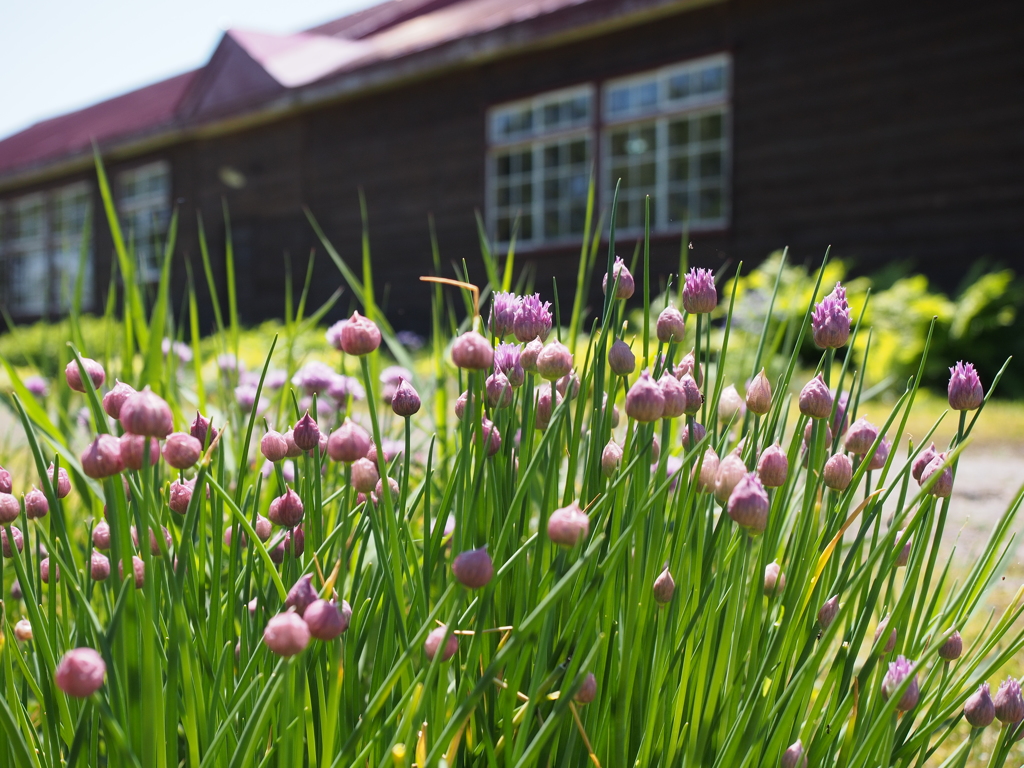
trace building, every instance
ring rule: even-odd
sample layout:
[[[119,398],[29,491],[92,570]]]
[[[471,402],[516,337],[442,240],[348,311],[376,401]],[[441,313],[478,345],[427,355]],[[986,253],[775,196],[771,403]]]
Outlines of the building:
[[[1019,3],[885,0],[389,0],[375,7],[291,36],[229,30],[204,67],[27,129],[0,142],[0,247],[4,302],[14,318],[27,319],[63,312],[87,217],[92,216],[86,299],[97,308],[110,283],[112,245],[97,199],[92,142],[105,157],[121,217],[133,238],[143,279],[157,279],[160,241],[174,205],[182,214],[174,274],[177,288],[184,284],[183,259],[198,261],[197,211],[216,250],[223,241],[222,201],[230,209],[242,319],[252,321],[282,313],[285,253],[298,272],[317,241],[303,211],[307,205],[344,257],[357,264],[360,245],[359,187],[365,192],[379,295],[397,327],[420,327],[431,295],[416,277],[432,272],[428,221],[432,216],[444,263],[468,260],[472,278],[484,283],[475,218],[478,210],[500,249],[518,221],[517,264],[530,264],[540,290],[573,290],[589,169],[596,168],[599,206],[607,209],[616,179],[621,179],[618,225],[622,255],[629,257],[642,230],[644,196],[652,195],[652,258],[661,273],[677,265],[684,230],[693,243],[692,260],[716,267],[742,259],[750,263],[787,244],[797,260],[819,260],[827,245],[865,270],[907,259],[950,288],[972,260],[988,256],[1019,268],[1024,260],[1024,11]],[[325,298],[341,283],[337,269],[319,250],[312,300]]]

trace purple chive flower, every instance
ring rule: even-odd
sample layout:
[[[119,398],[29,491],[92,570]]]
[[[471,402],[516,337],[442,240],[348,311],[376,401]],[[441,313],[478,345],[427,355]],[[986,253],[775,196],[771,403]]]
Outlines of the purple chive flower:
[[[913,663],[900,654],[895,661],[891,662],[882,683],[882,696],[887,701],[908,676],[912,676],[911,682],[905,690],[896,706],[896,710],[907,711],[913,708],[918,702],[920,694]]]
[[[700,268],[691,268],[690,272],[685,276],[683,295],[683,307],[689,314],[704,314],[712,312],[717,305],[718,299],[714,281],[713,271]]]
[[[396,340],[411,351],[417,351],[425,346],[425,340],[423,336],[411,330],[403,330],[397,332],[395,335]]]
[[[525,371],[521,363],[521,346],[503,342],[498,345],[494,353],[494,367],[496,372],[504,374],[511,386],[516,389],[525,382]]]
[[[670,602],[674,594],[675,586],[676,585],[667,565],[656,579],[653,586],[653,592],[655,601],[660,604],[666,604]]]
[[[736,523],[754,533],[762,533],[766,527],[770,504],[767,493],[756,473],[747,473],[737,482],[729,496],[727,507],[727,512]]]
[[[781,567],[777,562],[771,562],[765,567],[764,574],[763,591],[764,595],[771,597],[779,594],[784,590],[786,581],[785,574],[782,572]]]
[[[97,691],[103,684],[103,680],[106,672],[106,666],[100,654],[92,648],[82,647],[70,650],[62,658],[55,671],[54,677],[57,685],[67,695],[79,698],[87,698]]]
[[[989,684],[985,682],[980,685],[978,691],[970,696],[965,703],[963,712],[966,720],[973,728],[984,728],[991,724],[995,718],[995,707],[990,692]]]
[[[845,289],[837,282],[835,289],[816,305],[812,313],[811,322],[815,344],[822,348],[838,348],[843,346],[847,343],[850,333],[851,316]]]
[[[343,351],[347,354],[355,356],[361,356],[371,353],[379,347],[382,339],[380,331],[375,322],[354,311],[352,315],[344,324],[341,333],[341,343]]]
[[[245,369],[245,365],[234,354],[228,353],[220,354],[216,359],[216,363],[221,372],[226,373],[242,373]]]
[[[44,377],[37,375],[33,375],[25,378],[23,383],[30,393],[37,397],[45,397],[48,392],[48,382]]]
[[[332,378],[326,393],[333,399],[340,404],[344,404],[349,397],[354,401],[359,401],[365,399],[366,394],[364,388],[355,378],[343,375],[336,374]]]
[[[984,391],[978,375],[973,364],[960,362],[949,369],[951,374],[948,386],[948,400],[951,408],[960,411],[974,410],[980,407],[984,399]]]
[[[513,334],[519,342],[527,343],[538,337],[544,342],[552,328],[552,315],[550,310],[551,302],[541,302],[538,294],[521,297],[521,304],[516,308],[513,324]]]
[[[302,389],[309,395],[325,392],[329,387],[335,375],[334,370],[329,366],[319,361],[310,361],[300,368],[292,378],[292,384]]]
[[[1019,683],[1016,679],[1007,678],[1000,686],[993,700],[995,717],[1005,724],[1017,723],[1024,719],[1024,701]]]
[[[501,338],[513,333],[516,314],[522,303],[522,299],[511,292],[495,292],[492,297],[491,310],[488,323],[488,328],[495,337]]]
[[[808,763],[802,742],[799,738],[798,740],[788,747],[783,754],[780,763],[780,768],[806,768]]]
[[[344,324],[348,321],[343,319],[338,321],[329,327],[325,333],[326,342],[339,351],[342,351],[341,342],[341,337]]]
[[[273,390],[279,389],[285,384],[288,379],[286,371],[279,369],[268,370],[264,381],[264,389]]]
[[[603,278],[602,287],[604,293],[606,294],[610,283],[615,284],[615,289],[614,298],[619,299],[628,299],[633,295],[635,288],[634,279],[625,264],[622,258],[616,256],[611,273],[606,273]]]

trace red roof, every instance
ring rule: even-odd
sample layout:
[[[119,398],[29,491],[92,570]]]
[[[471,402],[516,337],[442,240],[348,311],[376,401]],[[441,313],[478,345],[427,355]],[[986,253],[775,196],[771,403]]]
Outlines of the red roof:
[[[606,9],[600,13],[627,15],[651,6],[679,5],[680,0],[623,0],[616,2],[589,0],[388,0],[378,5],[297,34],[281,35],[229,29],[206,66],[75,112],[34,125],[0,142],[0,179],[34,172],[52,164],[89,155],[94,141],[103,149],[160,134],[172,128],[188,128],[252,110],[310,84],[326,82],[371,65],[380,64],[581,5],[591,4]],[[443,55],[467,57],[466,51]]]

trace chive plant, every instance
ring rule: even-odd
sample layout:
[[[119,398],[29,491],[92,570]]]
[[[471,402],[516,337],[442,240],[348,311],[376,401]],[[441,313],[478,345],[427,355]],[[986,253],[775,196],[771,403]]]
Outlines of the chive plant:
[[[1,473],[3,641],[0,653],[0,764],[15,766],[295,767],[415,766],[922,766],[942,747],[950,765],[965,765],[987,726],[991,766],[1003,765],[1020,735],[1024,706],[1017,681],[1009,680],[991,698],[988,685],[1023,647],[1021,591],[1001,615],[987,615],[985,596],[1007,566],[1021,494],[999,519],[981,556],[967,564],[945,553],[947,515],[959,457],[997,381],[985,393],[971,365],[954,366],[948,394],[960,427],[948,447],[905,434],[921,377],[910,379],[883,425],[858,420],[864,362],[846,353],[859,333],[840,286],[809,305],[783,352],[764,354],[779,331],[766,320],[746,383],[724,380],[736,291],[720,307],[714,274],[702,269],[671,277],[680,304],[653,316],[646,243],[641,277],[615,256],[614,225],[602,276],[605,301],[588,320],[585,302],[598,251],[600,224],[585,236],[570,329],[559,329],[543,297],[513,291],[511,251],[502,271],[484,246],[486,286],[432,276],[433,347],[413,359],[375,304],[367,233],[359,279],[310,219],[362,310],[328,330],[320,366],[293,359],[294,338],[317,324],[338,298],[305,316],[308,276],[297,308],[288,295],[284,337],[269,342],[257,371],[243,370],[228,240],[228,322],[215,301],[217,360],[203,359],[191,271],[183,332],[174,340],[169,284],[173,234],[154,298],[142,291],[100,165],[96,163],[124,291],[106,310],[125,340],[122,350],[83,349],[73,305],[65,380],[48,397],[32,393],[9,363],[10,405],[26,434],[26,455]],[[796,355],[808,334],[823,351],[815,371],[801,372]],[[643,335],[624,322],[626,304],[642,287]],[[460,322],[453,311],[453,293],[464,293],[468,315]],[[211,257],[204,238],[199,252],[212,290]],[[712,355],[712,323],[724,340]],[[398,365],[381,370],[387,350]]]

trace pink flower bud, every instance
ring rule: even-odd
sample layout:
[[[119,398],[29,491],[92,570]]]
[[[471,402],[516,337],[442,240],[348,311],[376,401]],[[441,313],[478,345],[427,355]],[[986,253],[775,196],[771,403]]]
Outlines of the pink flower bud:
[[[454,560],[451,567],[453,575],[464,586],[471,589],[481,588],[491,581],[494,571],[492,560],[485,546],[477,549],[469,550],[460,553]]]
[[[723,504],[728,502],[735,487],[747,475],[747,469],[741,457],[731,452],[719,463],[715,477],[715,488],[714,493],[716,500]]]
[[[496,455],[501,447],[501,436],[496,426],[490,421],[486,419],[482,419],[481,434],[485,442],[485,452],[488,457]],[[474,443],[476,439],[476,434],[474,431],[473,439]]]
[[[712,312],[716,308],[718,299],[712,270],[692,268],[685,276],[682,300],[684,309],[690,314],[704,314]]]
[[[812,311],[811,322],[814,342],[818,347],[826,349],[836,349],[845,345],[850,335],[851,316],[845,290],[838,282],[833,292],[824,297],[823,301],[817,304]]]
[[[706,436],[706,429],[701,423],[693,422],[692,424],[688,423],[681,427],[681,437],[683,447],[688,451],[702,441]]]
[[[975,410],[980,407],[984,400],[984,391],[978,375],[973,365],[974,364],[959,362],[949,369],[951,375],[948,387],[948,399],[951,409],[959,411]]]
[[[556,390],[554,403],[552,403],[552,394],[549,387],[542,387],[538,393],[535,411],[535,429],[545,431],[549,425],[554,409],[558,407],[562,402],[563,398]]]
[[[111,534],[109,526],[106,521],[99,521],[93,529],[92,534],[93,545],[96,549],[105,550],[109,550],[111,543]]]
[[[156,532],[150,528],[149,533],[151,554],[155,557],[162,555],[162,550]],[[165,545],[169,551],[172,546],[173,542],[169,531],[164,527],[162,527],[162,532]],[[139,545],[138,533],[135,526],[131,526],[131,534],[133,543],[137,548]]]
[[[754,533],[762,533],[766,527],[770,504],[767,494],[755,473],[747,473],[736,484],[728,499],[727,510],[730,516],[736,523]]]
[[[355,311],[352,316],[342,327],[340,341],[343,350],[346,354],[361,356],[371,353],[379,347],[381,342],[381,334],[377,324]]]
[[[5,493],[10,494],[13,488],[11,476],[9,471],[0,467],[0,493]]]
[[[613,343],[608,353],[608,360],[609,366],[613,373],[618,376],[626,376],[632,373],[635,369],[635,356],[629,346],[622,339],[616,339]]]
[[[677,418],[686,412],[689,403],[687,391],[680,382],[670,373],[665,371],[657,382],[662,394],[664,403],[662,418]]]
[[[954,630],[939,648],[938,653],[939,657],[947,661],[952,661],[958,659],[962,653],[963,647],[962,637],[958,631]]]
[[[144,466],[153,466],[159,461],[160,453],[160,447],[157,439],[129,433],[125,433],[120,438],[120,455],[122,463],[126,469],[141,470]],[[147,443],[149,449],[147,458]]]
[[[913,678],[896,705],[896,709],[900,711],[910,711],[918,702],[920,694],[913,663],[900,654],[897,659],[889,664],[889,668],[883,679],[881,690],[883,699],[888,700],[908,676]],[[1022,717],[1024,717],[1024,708],[1022,708]]]
[[[702,462],[700,464],[700,469],[699,476],[697,473],[698,467],[695,463],[693,470],[693,476],[696,481],[698,491],[707,493],[715,491],[716,477],[720,464],[719,458],[715,451],[711,448],[707,448],[704,453]],[[745,465],[743,469],[745,472]]]
[[[128,384],[116,380],[115,386],[106,393],[102,399],[102,406],[104,411],[110,416],[115,419],[119,419],[121,409],[126,400],[133,395],[137,394],[136,390]]]
[[[765,415],[770,411],[772,403],[772,392],[770,382],[765,372],[763,367],[748,387],[746,395],[746,406],[750,412],[759,415]]]
[[[377,465],[373,462],[366,458],[361,458],[354,462],[351,469],[351,478],[352,486],[358,491],[365,494],[369,494],[374,490],[379,477]]]
[[[719,398],[718,411],[718,418],[721,423],[726,424],[736,419],[742,419],[745,413],[745,402],[736,389],[735,385],[730,385],[724,388]]]
[[[567,397],[571,400],[575,399],[580,392],[581,384],[579,377],[574,370],[556,381],[556,390],[563,398]]]
[[[883,468],[889,456],[891,448],[891,443],[887,438],[883,437],[874,453],[867,458],[867,468],[870,470],[878,470]]]
[[[827,487],[841,492],[846,490],[852,480],[853,470],[852,460],[846,454],[835,454],[828,459],[823,470],[823,482]]]
[[[400,487],[398,483],[394,478],[389,477],[387,478],[390,497],[393,504],[397,502],[400,492]],[[371,497],[375,503],[381,503],[384,501],[383,492],[384,487],[383,483],[383,479],[378,479]]]
[[[861,417],[851,425],[846,434],[844,445],[847,452],[860,456],[867,455],[878,436],[878,428],[872,424],[865,418]]]
[[[929,447],[920,452],[914,460],[912,464],[912,474],[915,480],[920,484],[924,470],[938,454],[933,441],[929,446]]]
[[[96,551],[92,551],[90,559],[90,575],[93,580],[98,581],[104,581],[110,576],[110,565],[109,560],[106,556]]]
[[[687,353],[676,367],[674,371],[674,375],[681,380],[686,375],[691,375],[698,386],[703,385],[703,366],[697,366],[693,348]]]
[[[475,331],[467,331],[454,340],[451,351],[452,361],[457,367],[472,370],[485,370],[491,368],[493,364],[493,348],[486,338]]]
[[[272,561],[278,564],[282,563],[286,552],[297,558],[303,554],[304,550],[304,532],[301,525],[295,528],[290,529],[282,541],[269,553]]]
[[[613,266],[611,274],[606,273],[603,278],[602,283],[602,287],[603,293],[607,294],[610,281],[614,287],[614,298],[619,299],[628,299],[633,295],[635,288],[634,279],[622,259],[616,256]]]
[[[840,605],[838,595],[834,595],[823,603],[817,614],[817,619],[823,631],[828,628],[834,620],[838,612]]]
[[[768,488],[778,488],[785,484],[788,474],[788,457],[777,442],[765,450],[762,454],[757,464],[757,473],[762,485]]]
[[[202,455],[202,443],[196,438],[188,434],[177,432],[168,436],[163,448],[164,458],[170,466],[180,470],[186,469],[195,465]]]
[[[695,379],[689,374],[684,374],[679,380],[684,392],[686,396],[686,405],[684,413],[688,415],[694,415],[699,411],[704,402],[704,398],[699,388]]]
[[[537,358],[537,371],[545,379],[549,381],[555,381],[569,374],[572,369],[573,357],[566,346],[556,340],[543,347]]]
[[[295,443],[293,430],[289,429],[283,436],[286,444],[286,458],[295,458],[299,457],[303,454],[303,450]]]
[[[312,574],[305,574],[298,579],[288,593],[284,605],[285,609],[294,608],[297,615],[304,616],[304,613],[308,606],[318,599],[318,594],[311,584],[312,578]]]
[[[593,701],[596,696],[597,690],[597,685],[596,678],[593,673],[587,673],[582,683],[574,696],[574,702],[585,705]]]
[[[62,499],[67,497],[70,493],[71,489],[71,483],[70,478],[66,470],[62,467],[58,470],[56,482],[54,479],[54,465],[51,463],[48,469],[49,478],[54,487],[57,497]]]
[[[991,724],[995,718],[995,707],[990,692],[989,684],[985,682],[980,685],[978,691],[970,696],[965,703],[963,712],[966,720],[973,728],[984,728]]]
[[[653,586],[653,595],[656,602],[660,604],[666,604],[671,601],[675,590],[675,582],[667,566],[666,566],[656,579]]]
[[[262,455],[269,461],[276,463],[282,460],[286,457],[288,450],[288,445],[283,435],[276,431],[271,430],[266,433],[261,440],[260,446]]]
[[[294,490],[286,487],[286,492],[272,501],[269,507],[268,516],[273,523],[280,526],[290,528],[295,527],[302,519],[304,512],[302,501]]]
[[[327,451],[331,460],[352,463],[366,456],[371,443],[370,436],[365,429],[350,420],[346,419],[339,428],[332,433],[328,441]]]
[[[396,389],[391,401],[391,407],[395,414],[401,417],[406,418],[410,417],[418,412],[421,407],[421,399],[418,393],[407,380],[401,379]]]
[[[993,700],[996,719],[1005,724],[1017,723],[1024,719],[1024,701],[1018,681],[1012,678],[1007,678],[1000,686]]]
[[[443,642],[444,646],[441,652],[441,661],[447,661],[453,657],[458,651],[458,641],[457,636],[453,633],[445,637],[448,632],[448,628],[444,626],[440,626],[431,631],[426,638],[424,645],[424,652],[428,659],[432,662]]]
[[[168,505],[171,510],[176,513],[182,515],[186,514],[193,492],[192,486],[174,480],[169,487],[168,500]]]
[[[17,499],[9,493],[0,493],[0,524],[8,524],[17,520],[21,512],[21,508]]]
[[[770,597],[778,595],[784,590],[786,581],[785,576],[777,562],[772,562],[765,567],[764,574],[763,592],[766,596]]]
[[[345,600],[339,605],[333,601],[318,599],[307,607],[303,616],[311,635],[319,640],[328,641],[335,639],[348,629],[351,618],[351,608]]]
[[[898,639],[897,629],[893,628],[888,634],[888,626],[891,617],[888,615],[879,622],[874,635],[874,643],[877,647],[878,642],[884,636],[888,636],[882,651],[883,654],[887,654],[894,650]]]
[[[121,472],[124,468],[121,456],[121,447],[118,438],[108,434],[99,434],[80,457],[80,461],[84,472],[87,476],[96,479],[101,479],[115,475]]]
[[[667,306],[660,314],[657,320],[656,331],[659,342],[666,344],[673,340],[677,343],[681,343],[683,339],[685,330],[685,323],[682,313],[677,309],[671,306]]]
[[[60,574],[59,568],[56,563],[51,564],[50,559],[46,557],[40,561],[39,566],[40,578],[43,583],[47,584],[51,584],[51,576],[53,579],[53,583],[59,582]]]
[[[953,479],[951,466],[941,467],[946,460],[946,453],[940,453],[926,466],[921,475],[921,482],[922,486],[935,476],[939,475],[928,492],[932,495],[941,498],[949,497],[952,493]]]
[[[641,423],[647,423],[655,421],[661,417],[664,411],[664,397],[657,383],[651,379],[649,372],[644,371],[627,393],[625,407],[627,416]]]
[[[815,419],[827,419],[831,414],[833,403],[833,397],[824,381],[823,377],[820,373],[804,386],[799,395],[799,406],[801,413]]]
[[[292,431],[292,436],[296,446],[302,451],[312,451],[319,445],[320,431],[318,426],[307,410],[304,415],[295,425]]]
[[[547,531],[549,539],[557,545],[569,548],[575,547],[579,543],[586,538],[589,532],[589,517],[581,508],[577,502],[572,502],[569,506],[557,509],[550,514],[547,524]]]
[[[120,422],[125,431],[137,435],[143,435],[162,439],[173,431],[173,416],[167,403],[147,387],[142,391],[128,397],[123,404],[120,411]]]
[[[13,552],[5,528],[0,528],[0,548],[4,557],[9,558],[13,558]],[[24,543],[24,539],[22,533],[18,527],[12,525],[10,528],[13,541],[19,552],[23,551]]]
[[[62,658],[55,671],[54,678],[57,686],[67,695],[77,698],[87,698],[97,691],[103,685],[103,681],[106,671],[106,666],[100,654],[91,648],[82,647],[68,651]]]
[[[137,589],[143,588],[145,579],[145,563],[139,556],[132,556],[132,564],[134,580],[134,584]],[[118,571],[120,579],[124,579],[124,567],[123,560],[118,559]]]
[[[83,357],[82,362],[84,366],[86,374],[91,381],[94,389],[98,389],[105,382],[105,372],[102,365],[93,359]],[[65,371],[65,376],[68,386],[73,390],[84,393],[86,390],[81,375],[81,371],[76,360],[73,360],[67,364]]]
[[[507,377],[503,374],[499,372],[495,372],[486,378],[485,387],[486,398],[490,408],[495,409],[503,409],[511,406],[513,398],[513,393],[511,385]]]
[[[602,471],[605,476],[610,478],[617,472],[622,460],[623,454],[622,448],[613,440],[608,442],[602,452],[601,463]]]
[[[285,612],[272,617],[267,623],[263,637],[264,642],[274,654],[284,657],[290,657],[302,652],[308,645],[310,641],[310,633],[306,624],[298,614],[290,612]]]
[[[896,546],[899,551],[895,563],[895,567],[905,567],[908,563],[911,550],[911,540],[905,533],[905,529],[899,532],[897,536],[897,544]]]
[[[780,761],[780,768],[806,768],[808,764],[807,758],[801,740],[798,740],[788,747],[784,752]]]
[[[31,641],[33,638],[33,633],[31,623],[26,619],[22,619],[15,624],[14,633],[16,639],[21,642]]]
[[[272,525],[269,519],[261,515],[257,515],[256,521],[253,527],[257,537],[263,542],[265,542],[269,540],[272,534]]]
[[[543,341],[538,337],[527,343],[524,348],[520,357],[520,363],[525,372],[537,373],[538,369],[537,366],[539,355],[544,347]]]
[[[212,444],[217,437],[218,431],[212,427],[210,419],[206,418],[197,410],[195,418],[190,427],[190,435],[198,440],[203,448],[205,448]]]

